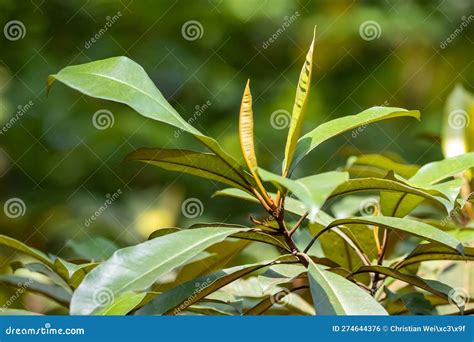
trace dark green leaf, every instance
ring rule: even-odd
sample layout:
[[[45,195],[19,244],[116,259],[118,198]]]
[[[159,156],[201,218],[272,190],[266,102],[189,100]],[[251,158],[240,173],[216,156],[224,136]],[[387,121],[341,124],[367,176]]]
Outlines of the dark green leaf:
[[[196,279],[191,280],[172,289],[158,296],[148,304],[138,311],[139,314],[153,314],[157,315],[164,314],[177,314],[198,301],[233,281],[240,278],[261,268],[269,265],[277,261],[265,261],[259,263],[237,266],[210,274],[202,276]],[[286,256],[276,260],[278,260],[290,258]]]
[[[248,187],[241,177],[237,176],[235,171],[222,160],[214,154],[185,150],[150,148],[143,148],[129,154],[126,158],[128,161],[132,160],[145,162],[162,168],[168,170],[186,173],[200,177],[217,181],[246,190]]]
[[[360,288],[355,284],[336,274],[325,270],[320,266],[310,261],[308,268],[308,275],[311,292],[317,316],[318,315],[386,315],[387,313],[383,307],[369,294]]]

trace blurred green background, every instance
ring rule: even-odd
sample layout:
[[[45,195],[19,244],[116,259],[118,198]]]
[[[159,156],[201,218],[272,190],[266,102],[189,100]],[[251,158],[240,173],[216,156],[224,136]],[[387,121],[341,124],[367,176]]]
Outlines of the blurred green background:
[[[142,65],[164,95],[183,117],[191,120],[198,129],[218,139],[227,151],[241,159],[237,128],[239,106],[245,82],[250,78],[253,96],[259,164],[270,170],[280,170],[286,134],[285,121],[292,108],[296,84],[313,29],[317,25],[313,86],[304,128],[305,132],[330,119],[359,112],[374,105],[386,105],[421,110],[423,122],[401,119],[371,126],[356,134],[349,133],[324,144],[301,164],[296,175],[307,175],[343,166],[350,155],[372,152],[396,153],[408,162],[419,164],[443,158],[437,138],[440,133],[443,108],[447,96],[458,82],[472,93],[474,85],[473,45],[474,41],[473,4],[472,0],[446,1],[252,1],[248,0],[204,1],[31,1],[1,0],[0,21],[4,29],[0,38],[0,176],[2,208],[10,199],[20,200],[18,218],[0,211],[0,233],[9,235],[36,247],[65,257],[104,259],[118,246],[139,243],[158,227],[175,226],[186,227],[195,222],[248,222],[248,213],[259,213],[255,207],[224,198],[210,198],[223,185],[122,160],[130,152],[140,147],[156,147],[202,149],[192,138],[160,123],[141,117],[126,106],[88,98],[58,83],[46,94],[46,77],[66,66],[124,54]],[[186,199],[197,199],[198,213],[184,216],[181,208]],[[94,221],[89,219],[110,198],[115,199]],[[94,114],[99,111],[109,119],[98,129]],[[11,252],[4,251],[2,262],[4,268]]]

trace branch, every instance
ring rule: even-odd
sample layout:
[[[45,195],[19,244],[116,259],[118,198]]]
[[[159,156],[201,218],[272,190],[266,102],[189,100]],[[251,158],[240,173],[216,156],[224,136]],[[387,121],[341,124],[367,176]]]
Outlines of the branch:
[[[304,215],[300,217],[300,218],[296,223],[293,228],[289,231],[289,236],[291,237],[302,224],[308,215],[310,213],[307,211]]]

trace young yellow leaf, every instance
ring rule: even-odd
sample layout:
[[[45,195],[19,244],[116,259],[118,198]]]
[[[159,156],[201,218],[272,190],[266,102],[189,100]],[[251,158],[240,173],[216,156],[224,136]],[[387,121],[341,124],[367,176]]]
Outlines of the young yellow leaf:
[[[296,146],[301,130],[304,114],[308,100],[311,80],[313,61],[313,55],[315,36],[316,29],[315,29],[310,47],[306,56],[305,62],[301,71],[296,92],[295,100],[293,108],[291,121],[286,144],[285,151],[285,156],[283,164],[283,174],[285,177],[288,173]]]
[[[239,121],[239,127],[240,143],[243,155],[246,163],[253,175],[257,166],[257,160],[255,152],[254,139],[254,126],[252,104],[252,98],[249,85],[250,80],[248,80],[243,95],[241,103]]]
[[[244,91],[241,103],[239,119],[239,132],[241,149],[246,163],[251,173],[262,193],[264,197],[268,200],[266,192],[260,180],[256,170],[258,166],[255,152],[254,139],[254,127],[252,103],[252,98],[249,84],[251,80],[248,80]]]

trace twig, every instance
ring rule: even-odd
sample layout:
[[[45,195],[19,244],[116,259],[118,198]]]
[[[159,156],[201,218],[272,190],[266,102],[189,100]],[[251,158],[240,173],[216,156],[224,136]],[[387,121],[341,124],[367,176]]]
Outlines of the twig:
[[[302,224],[308,215],[310,213],[307,211],[304,215],[300,217],[300,218],[296,223],[293,228],[289,231],[289,236],[291,237]]]

